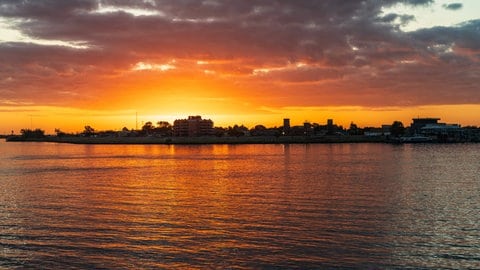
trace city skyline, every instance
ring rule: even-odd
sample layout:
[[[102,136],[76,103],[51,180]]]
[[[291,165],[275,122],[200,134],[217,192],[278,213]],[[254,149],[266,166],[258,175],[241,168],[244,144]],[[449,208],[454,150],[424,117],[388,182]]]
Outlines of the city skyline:
[[[346,125],[338,122],[333,118],[325,119],[325,121],[311,121],[295,122],[288,118],[279,119],[279,121],[273,125],[258,122],[254,125],[246,125],[242,123],[230,123],[226,125],[218,124],[215,119],[207,118],[197,114],[178,118],[171,122],[159,119],[148,121],[135,122],[135,126],[130,128],[126,125],[116,127],[109,129],[103,129],[88,124],[77,130],[72,131],[61,128],[56,128],[53,130],[45,130],[39,127],[33,126],[33,119],[29,127],[25,127],[18,131],[12,130],[10,132],[0,133],[0,135],[13,135],[17,133],[23,133],[26,131],[40,131],[46,135],[61,134],[77,135],[85,133],[134,132],[145,132],[157,130],[164,132],[167,130],[173,131],[172,136],[187,136],[191,137],[202,136],[210,136],[214,134],[209,131],[205,132],[200,132],[198,128],[203,129],[209,129],[213,132],[214,129],[226,130],[239,128],[252,131],[258,128],[273,130],[282,130],[284,134],[286,129],[295,128],[308,128],[333,126],[340,131],[347,132],[353,129],[363,130],[380,129],[389,129],[394,125],[398,124],[407,129],[411,127],[419,131],[415,126],[417,121],[425,121],[430,124],[445,126],[451,126],[458,128],[480,129],[480,127],[475,125],[464,125],[457,123],[446,121],[439,117],[421,117],[419,116],[411,118],[406,122],[397,119],[377,125],[360,125],[356,122],[352,120]],[[189,126],[192,122],[194,126],[193,131]],[[439,123],[440,119],[443,122]]]
[[[331,143],[406,143],[455,143],[480,142],[480,127],[470,126],[463,127],[456,123],[439,122],[441,118],[413,118],[409,126],[405,125],[399,121],[395,121],[391,124],[384,124],[380,127],[362,127],[352,122],[348,127],[341,126],[332,119],[327,119],[326,123],[304,122],[301,126],[290,122],[290,118],[284,118],[281,126],[270,127],[259,124],[250,128],[243,125],[236,125],[225,127],[215,125],[211,119],[205,119],[198,115],[177,119],[171,124],[166,121],[150,122],[142,123],[142,128],[129,129],[125,126],[120,130],[100,130],[90,126],[85,126],[82,132],[71,133],[56,129],[54,137],[40,129],[22,129],[19,135],[5,136],[7,141],[40,141],[64,143],[89,144],[250,144]]]
[[[452,1],[439,0],[339,1],[193,1],[129,1],[87,0],[61,2],[39,1],[0,1],[0,129],[1,133],[36,127],[51,131],[57,128],[70,132],[81,130],[87,124],[103,130],[135,127],[135,123],[160,120],[172,121],[186,116],[199,114],[223,126],[237,124],[274,126],[286,117],[297,123],[322,122],[332,118],[345,127],[353,121],[360,126],[377,126],[399,120],[407,124],[413,117],[438,117],[449,123],[480,126],[480,94],[478,86],[480,70],[480,16],[474,12],[480,9],[480,2],[472,0]]]

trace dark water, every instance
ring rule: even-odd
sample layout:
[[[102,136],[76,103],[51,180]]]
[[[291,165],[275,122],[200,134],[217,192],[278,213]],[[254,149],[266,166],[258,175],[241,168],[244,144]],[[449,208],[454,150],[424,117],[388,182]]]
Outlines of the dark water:
[[[273,268],[374,268],[430,268],[480,268],[480,144],[450,145],[409,145],[359,144],[305,145],[206,145],[202,146],[126,145],[76,145],[37,143],[6,143],[0,140],[0,268],[105,269],[199,268],[230,269]]]

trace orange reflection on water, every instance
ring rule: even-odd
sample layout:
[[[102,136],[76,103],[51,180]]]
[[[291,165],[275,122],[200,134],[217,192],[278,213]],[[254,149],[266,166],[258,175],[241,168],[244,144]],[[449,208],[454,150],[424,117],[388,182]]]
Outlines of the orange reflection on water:
[[[0,143],[2,148],[1,181],[0,235],[6,260],[12,266],[56,268],[132,268],[213,267],[264,268],[272,267],[293,268],[298,265],[307,268],[338,266],[365,268],[373,265],[387,267],[458,265],[454,259],[431,257],[421,242],[438,243],[434,250],[439,253],[449,253],[448,247],[463,242],[461,250],[468,257],[478,245],[476,226],[480,221],[474,213],[478,200],[477,165],[467,161],[478,158],[478,151],[473,148],[458,146],[398,146],[379,144],[277,145],[90,145]]]

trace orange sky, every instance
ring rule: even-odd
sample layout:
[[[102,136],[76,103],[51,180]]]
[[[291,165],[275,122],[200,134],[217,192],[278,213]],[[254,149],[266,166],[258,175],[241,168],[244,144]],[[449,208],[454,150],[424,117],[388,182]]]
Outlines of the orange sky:
[[[139,126],[146,121],[172,120],[193,115],[201,115],[214,121],[216,125],[226,126],[234,124],[280,126],[286,116],[299,125],[305,121],[323,123],[330,118],[347,127],[352,121],[361,126],[377,126],[399,120],[408,125],[413,117],[439,117],[445,122],[466,125],[480,125],[480,60],[479,21],[466,16],[472,1],[458,1],[461,5],[450,6],[434,1],[392,1],[385,3],[378,1],[340,3],[336,1],[249,2],[199,1],[190,4],[173,1],[118,2],[95,0],[80,2],[62,2],[55,6],[40,0],[5,4],[0,12],[0,37],[0,71],[0,133],[18,132],[21,128],[41,128],[52,134],[55,127],[69,132],[82,131],[85,124],[100,129],[134,128],[137,113]],[[420,22],[424,7],[456,17],[463,24],[412,28],[414,20],[408,13],[415,14]]]

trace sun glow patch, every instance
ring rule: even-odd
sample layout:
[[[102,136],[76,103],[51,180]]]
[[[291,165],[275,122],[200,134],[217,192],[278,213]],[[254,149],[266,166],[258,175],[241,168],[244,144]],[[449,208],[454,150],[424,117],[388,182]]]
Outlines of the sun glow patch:
[[[289,70],[302,69],[310,67],[311,66],[303,62],[297,62],[295,63],[290,63],[284,66],[277,67],[263,68],[258,68],[253,70],[252,73],[254,75],[259,75],[266,74],[271,72]]]
[[[260,69],[254,69],[252,73],[254,74],[252,75],[256,75],[268,73],[272,70],[274,69],[262,68],[258,68]]]
[[[143,62],[139,62],[135,64],[135,66],[131,69],[134,71],[154,70],[162,71],[166,71],[174,69],[176,69],[176,68],[172,63],[162,64],[155,64]]]
[[[127,8],[111,6],[105,6],[99,5],[98,9],[92,12],[93,13],[103,14],[108,13],[124,12],[130,14],[134,16],[164,16],[166,15],[157,10],[138,9],[136,8]]]
[[[208,24],[216,22],[220,22],[221,20],[217,18],[209,17],[211,18],[182,18],[177,17],[170,19],[174,22],[181,23],[181,22],[192,23],[203,23]]]
[[[204,70],[203,72],[208,75],[212,75],[217,73],[216,72],[211,70]]]
[[[8,99],[0,99],[0,112],[3,105],[4,106],[16,106],[14,107],[21,106],[29,106],[35,104],[31,102],[24,102],[16,101]],[[9,108],[5,108],[3,109],[7,109]]]
[[[403,64],[408,64],[406,65],[411,64],[415,64],[419,61],[413,60],[401,60],[400,63]]]

